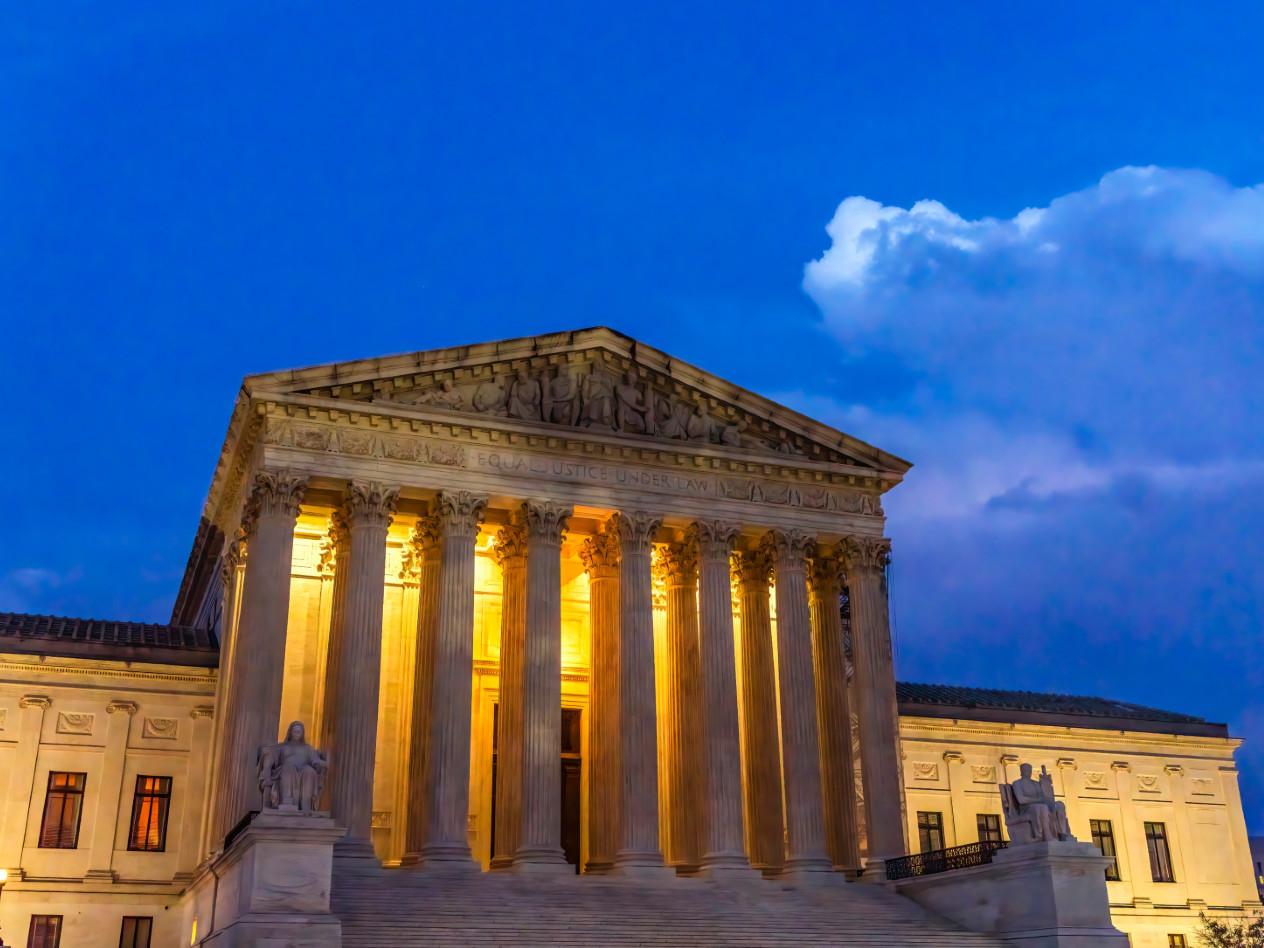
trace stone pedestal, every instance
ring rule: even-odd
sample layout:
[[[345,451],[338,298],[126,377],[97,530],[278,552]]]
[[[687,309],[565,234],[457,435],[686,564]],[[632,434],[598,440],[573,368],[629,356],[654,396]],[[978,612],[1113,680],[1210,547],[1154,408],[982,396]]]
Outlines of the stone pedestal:
[[[251,948],[267,946],[293,946],[297,948],[341,948],[341,922],[330,912],[330,893],[334,843],[346,833],[326,815],[291,814],[266,811],[258,815],[203,872],[182,898],[190,930],[197,926],[195,946],[210,948]]]
[[[897,881],[896,890],[924,907],[967,928],[1027,948],[1127,948],[1128,939],[1111,924],[1104,871],[1109,861],[1090,843],[1063,841],[1014,846],[996,853],[992,864]]]

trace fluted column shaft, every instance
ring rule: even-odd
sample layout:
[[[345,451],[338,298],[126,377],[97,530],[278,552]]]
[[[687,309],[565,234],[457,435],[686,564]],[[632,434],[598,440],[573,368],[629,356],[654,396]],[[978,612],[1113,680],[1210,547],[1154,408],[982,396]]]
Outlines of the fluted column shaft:
[[[667,802],[667,862],[682,869],[694,869],[700,864],[702,819],[701,792],[701,733],[699,681],[697,575],[697,559],[692,545],[675,543],[659,548],[655,568],[661,575],[666,589],[667,620],[665,653],[668,690],[665,710],[663,759],[666,770]]]
[[[659,843],[658,812],[658,778],[651,570],[651,547],[653,535],[661,520],[643,512],[616,514],[613,520],[621,542],[619,692],[620,730],[620,812],[619,843],[615,863],[617,872],[655,871],[664,869]]]
[[[850,607],[855,681],[867,831],[869,864],[904,854],[905,848],[901,811],[901,798],[898,720],[892,650],[883,570],[889,559],[890,542],[880,538],[849,538],[839,547],[845,561]]]
[[[766,538],[773,557],[777,614],[777,646],[782,745],[782,758],[787,832],[785,871],[793,874],[833,870],[825,851],[824,823],[809,605],[807,595],[804,557],[810,538],[794,530],[772,532]]]
[[[502,569],[502,594],[499,701],[496,742],[497,746],[495,805],[496,823],[492,869],[503,869],[511,865],[520,842],[522,794],[523,672],[527,614],[527,541],[525,528],[519,523],[500,529],[493,551]]]
[[[330,775],[331,810],[336,821],[347,828],[347,835],[337,844],[340,854],[373,857],[371,828],[381,661],[386,538],[398,498],[398,490],[376,483],[353,482],[347,486],[343,510],[350,538],[348,560],[338,566],[347,570],[334,693],[336,714],[329,756],[335,762]]]
[[[422,852],[425,863],[453,863],[472,867],[467,828],[469,795],[475,559],[475,542],[487,498],[464,492],[441,493],[436,499],[436,511],[442,533],[439,573],[439,615],[436,631],[430,723],[430,746],[427,758],[427,805],[429,809],[426,839]]]
[[[559,761],[561,742],[561,611],[560,546],[572,508],[556,504],[531,502],[522,504],[520,518],[527,532],[527,601],[523,671],[522,794],[521,838],[514,860],[514,870],[570,872],[560,841],[561,811]]]
[[[589,576],[589,597],[592,659],[589,702],[589,813],[587,873],[603,873],[612,870],[617,847],[620,803],[619,780],[619,584],[620,543],[617,534],[608,529],[586,540],[579,553]]]
[[[780,870],[784,860],[784,831],[776,684],[769,599],[770,560],[764,551],[741,552],[734,558],[734,572],[739,585],[741,628],[741,733],[745,774],[743,783],[748,855],[754,868],[771,871]]]
[[[690,529],[688,540],[695,550],[698,564],[699,660],[699,704],[702,754],[696,754],[701,764],[702,869],[708,874],[751,870],[744,850],[740,745],[736,684],[734,629],[729,571],[730,551],[738,529],[735,525],[712,521],[695,523]]]
[[[225,709],[226,753],[223,763],[228,777],[220,784],[220,792],[226,795],[221,809],[222,820],[218,835],[219,839],[247,813],[260,807],[256,762],[258,747],[278,740],[295,523],[306,481],[287,472],[264,472],[257,474],[244,518],[248,525],[247,540],[249,547],[232,673],[237,683],[229,692],[230,706]]]
[[[237,539],[228,544],[221,565],[222,609],[219,631],[221,642],[221,673],[217,684],[216,705],[221,711],[213,720],[212,748],[203,800],[203,812],[198,859],[218,849],[223,839],[223,809],[228,795],[220,790],[229,776],[227,764],[229,733],[224,720],[226,709],[234,705],[233,690],[238,686],[234,676],[235,662],[234,657],[241,589],[246,555],[245,530],[239,528]]]
[[[859,869],[857,814],[846,657],[840,608],[841,600],[840,563],[836,557],[817,554],[811,561],[809,592],[817,695],[817,711],[827,852],[835,868],[853,874]]]
[[[435,645],[439,612],[440,543],[441,529],[437,517],[424,515],[416,524],[410,541],[420,564],[418,610],[416,622],[417,642],[414,657],[414,685],[412,695],[410,741],[408,769],[408,799],[404,865],[418,864],[426,840],[428,791],[426,784],[426,762],[429,751]]]
[[[338,670],[342,655],[343,630],[351,536],[342,508],[334,511],[330,519],[329,536],[333,553],[333,575],[331,595],[330,624],[324,667],[323,693],[320,710],[319,735],[319,748],[332,748],[336,738],[336,730],[338,691]],[[331,792],[331,786],[327,786],[326,793]]]

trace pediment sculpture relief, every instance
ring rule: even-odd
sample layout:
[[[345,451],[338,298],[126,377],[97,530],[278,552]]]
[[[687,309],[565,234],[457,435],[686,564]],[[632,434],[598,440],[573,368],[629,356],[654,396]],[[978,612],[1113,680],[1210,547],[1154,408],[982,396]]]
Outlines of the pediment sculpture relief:
[[[720,405],[701,392],[681,392],[681,387],[635,366],[619,371],[602,361],[584,365],[569,365],[541,369],[493,367],[490,375],[463,381],[450,379],[423,381],[415,388],[393,389],[388,382],[377,387],[372,399],[396,404],[474,413],[567,427],[625,433],[700,444],[724,445],[791,457],[807,455],[814,447],[810,441],[728,405]],[[849,460],[833,451],[825,452],[830,460]]]
[[[262,809],[271,811],[312,814],[318,811],[323,782],[328,769],[328,760],[325,754],[306,742],[304,724],[295,720],[287,730],[285,740],[276,744],[260,747],[257,758],[259,787],[262,795]]]

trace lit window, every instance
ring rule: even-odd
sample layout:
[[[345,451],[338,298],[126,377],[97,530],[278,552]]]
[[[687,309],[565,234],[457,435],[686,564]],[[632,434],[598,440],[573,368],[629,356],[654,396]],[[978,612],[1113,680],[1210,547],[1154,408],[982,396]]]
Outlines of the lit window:
[[[996,814],[977,814],[976,821],[979,842],[1002,842],[1000,816]]]
[[[38,846],[44,848],[75,849],[77,845],[86,773],[49,772],[47,792]]]
[[[171,792],[171,777],[137,775],[128,845],[128,850],[160,852],[164,851]]]
[[[1170,852],[1166,835],[1165,824],[1156,822],[1145,822],[1145,832],[1153,881],[1169,883],[1174,881]]]
[[[30,921],[27,943],[28,948],[59,948],[62,923],[62,915],[32,915]]]
[[[1112,825],[1109,820],[1095,820],[1090,820],[1092,841],[1102,854],[1112,860],[1105,870],[1105,878],[1109,881],[1117,881],[1121,879],[1118,863]]]
[[[945,849],[944,842],[942,814],[938,812],[929,812],[919,811],[917,815],[920,846],[922,852],[928,852]]]
[[[152,929],[152,917],[134,917],[126,916],[122,920],[119,948],[150,948]]]
[[[1186,937],[1182,934],[1168,934],[1168,948],[1187,948],[1187,942]]]

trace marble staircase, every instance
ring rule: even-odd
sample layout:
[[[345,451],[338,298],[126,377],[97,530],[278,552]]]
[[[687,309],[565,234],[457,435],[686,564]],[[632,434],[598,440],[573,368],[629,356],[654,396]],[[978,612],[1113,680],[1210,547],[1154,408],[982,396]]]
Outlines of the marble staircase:
[[[413,870],[340,871],[335,865],[332,908],[342,921],[345,948],[410,948],[414,946],[752,946],[825,945],[889,948],[994,948],[1000,943],[986,936],[966,932],[882,887],[854,884],[823,888],[790,889],[771,881],[721,885],[692,877],[652,882],[596,876],[526,877],[506,873],[442,875]]]

